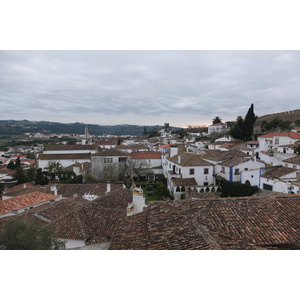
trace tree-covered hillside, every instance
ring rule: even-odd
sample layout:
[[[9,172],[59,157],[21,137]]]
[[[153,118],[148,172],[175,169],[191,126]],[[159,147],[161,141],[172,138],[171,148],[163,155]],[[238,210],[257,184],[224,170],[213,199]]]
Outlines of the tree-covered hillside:
[[[52,122],[42,121],[36,122],[25,120],[20,121],[12,120],[0,120],[0,136],[11,135],[21,135],[25,133],[35,133],[37,132],[45,134],[55,133],[56,134],[61,134],[65,133],[72,134],[84,134],[85,126],[86,124],[82,123],[66,123]],[[122,125],[114,125],[110,126],[91,124],[87,124],[88,128],[91,135],[140,135],[143,133],[145,126],[131,125],[124,124]],[[146,126],[147,130],[150,131],[155,128],[164,126],[155,125],[157,126]]]

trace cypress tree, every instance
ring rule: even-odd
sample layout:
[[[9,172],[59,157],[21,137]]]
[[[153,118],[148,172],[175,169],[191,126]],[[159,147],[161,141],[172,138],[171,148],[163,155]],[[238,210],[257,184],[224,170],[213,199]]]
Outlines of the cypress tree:
[[[254,113],[254,106],[252,103],[246,115],[244,120],[243,133],[243,140],[245,141],[250,141],[253,133],[253,129],[256,118],[255,114]]]

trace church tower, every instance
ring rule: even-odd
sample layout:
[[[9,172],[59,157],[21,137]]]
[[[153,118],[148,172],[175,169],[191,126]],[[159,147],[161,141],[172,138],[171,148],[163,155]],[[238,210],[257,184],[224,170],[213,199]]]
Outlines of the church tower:
[[[92,145],[92,139],[89,133],[87,125],[85,127],[85,131],[84,136],[82,140],[82,145]]]

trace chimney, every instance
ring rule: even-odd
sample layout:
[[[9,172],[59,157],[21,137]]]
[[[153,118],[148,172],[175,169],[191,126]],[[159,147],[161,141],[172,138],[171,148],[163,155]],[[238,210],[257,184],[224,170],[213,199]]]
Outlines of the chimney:
[[[111,185],[109,180],[107,183],[107,189],[106,193],[112,192],[111,191]]]
[[[144,191],[140,188],[135,187],[133,190],[133,201],[134,209],[133,214],[136,214],[142,212],[145,206],[146,206],[145,202],[145,198],[143,192]]]
[[[25,189],[27,188],[27,184],[25,182],[23,185],[24,190]]]
[[[181,164],[181,157],[182,156],[178,155],[178,164]]]
[[[178,147],[176,146],[170,146],[170,158],[178,154]]]

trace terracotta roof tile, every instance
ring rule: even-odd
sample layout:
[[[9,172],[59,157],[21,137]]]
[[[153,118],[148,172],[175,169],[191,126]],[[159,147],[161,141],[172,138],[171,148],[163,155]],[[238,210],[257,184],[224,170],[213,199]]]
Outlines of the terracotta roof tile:
[[[297,170],[292,168],[288,168],[283,166],[271,166],[273,167],[268,167],[263,169],[263,173],[264,172],[261,176],[261,177],[266,178],[272,179],[275,178],[281,178],[282,176],[290,174],[296,172]]]
[[[132,152],[130,155],[131,159],[161,159],[162,154],[160,152],[146,151],[144,152]]]
[[[202,159],[199,155],[187,153],[181,153],[183,154],[176,155],[170,158],[168,158],[168,160],[182,166],[213,166],[213,164]],[[180,162],[179,164],[179,160],[180,158]]]
[[[293,157],[292,157],[288,159],[283,160],[282,162],[284,162],[294,164],[300,165],[300,155],[298,155]]]
[[[258,137],[261,138],[270,138],[275,137],[279,136],[278,137],[282,136],[285,137],[289,137],[293,139],[300,139],[300,135],[294,132],[285,132],[281,133],[277,132],[273,132],[271,133],[266,134]]]
[[[300,195],[294,196],[285,195],[285,196],[233,198],[218,200],[191,200],[150,202],[148,206],[143,213],[121,220],[115,232],[109,249],[231,249],[263,249],[270,247],[284,245],[288,248],[300,243]]]
[[[32,193],[17,197],[4,200],[0,201],[0,214],[3,214],[11,212],[14,210],[17,210],[28,207],[54,199],[58,198],[57,196],[39,192],[35,192],[33,193]]]

